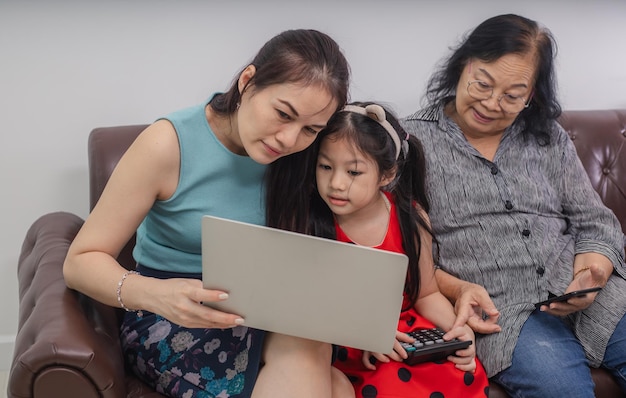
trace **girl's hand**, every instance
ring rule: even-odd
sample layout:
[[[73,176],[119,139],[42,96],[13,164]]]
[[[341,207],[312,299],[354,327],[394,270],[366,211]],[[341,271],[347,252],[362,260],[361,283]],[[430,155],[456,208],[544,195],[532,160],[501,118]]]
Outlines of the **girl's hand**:
[[[185,327],[192,328],[228,328],[243,324],[244,320],[240,316],[223,312],[201,304],[227,300],[228,294],[222,291],[204,289],[201,280],[178,278],[159,280],[158,293],[151,297],[157,297],[157,302],[145,305],[147,309],[164,317],[170,321]]]
[[[455,363],[455,367],[463,371],[475,373],[476,365],[475,358],[476,354],[475,347],[475,340],[473,330],[468,326],[462,326],[460,327],[455,327],[447,332],[443,337],[446,341],[455,338],[464,341],[470,340],[473,343],[465,349],[456,351],[454,356],[448,356],[448,361]]]
[[[363,364],[367,369],[376,370],[376,366],[371,361],[372,356],[378,361],[386,363],[392,360],[399,362],[401,362],[408,357],[406,350],[402,346],[401,342],[412,343],[416,340],[404,332],[396,331],[396,340],[393,347],[393,351],[389,354],[375,353],[368,351],[363,351],[362,360]]]

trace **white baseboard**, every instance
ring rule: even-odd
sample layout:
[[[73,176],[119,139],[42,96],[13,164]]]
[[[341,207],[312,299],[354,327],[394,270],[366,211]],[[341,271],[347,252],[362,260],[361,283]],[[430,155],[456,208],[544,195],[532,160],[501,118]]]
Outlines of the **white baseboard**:
[[[0,371],[9,371],[10,367],[12,361],[15,341],[15,335],[0,335]]]

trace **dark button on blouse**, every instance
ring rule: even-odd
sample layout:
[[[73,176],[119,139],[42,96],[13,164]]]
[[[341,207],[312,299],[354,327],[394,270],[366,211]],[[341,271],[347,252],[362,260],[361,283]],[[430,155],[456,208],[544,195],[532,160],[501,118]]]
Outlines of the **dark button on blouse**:
[[[543,276],[545,272],[545,268],[543,266],[539,266],[541,267],[538,267],[536,271],[539,276]]]
[[[512,210],[513,208],[513,203],[512,205],[511,201],[507,200],[505,203],[505,208],[508,210]]]
[[[497,166],[493,165],[491,167],[491,172],[494,176],[495,175],[498,173],[498,169]]]
[[[525,229],[522,231],[522,235],[525,237],[531,236],[530,235],[530,231],[529,229]]]

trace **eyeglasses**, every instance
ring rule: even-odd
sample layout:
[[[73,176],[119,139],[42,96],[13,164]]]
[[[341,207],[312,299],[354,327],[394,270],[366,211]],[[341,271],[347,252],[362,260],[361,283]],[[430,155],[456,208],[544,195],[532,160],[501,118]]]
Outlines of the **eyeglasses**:
[[[522,112],[521,111],[529,106],[530,101],[525,98],[504,93],[497,98],[497,102],[504,113],[515,114]],[[482,101],[492,98],[494,88],[490,85],[480,80],[468,81],[467,90],[468,94],[474,99]]]

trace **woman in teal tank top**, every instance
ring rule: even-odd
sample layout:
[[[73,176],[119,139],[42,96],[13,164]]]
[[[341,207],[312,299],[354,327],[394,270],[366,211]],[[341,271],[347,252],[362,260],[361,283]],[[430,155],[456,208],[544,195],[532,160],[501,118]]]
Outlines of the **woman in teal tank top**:
[[[330,396],[334,397],[353,396],[348,383],[335,372],[330,372],[330,348],[315,342],[294,349],[311,359],[290,370],[290,377],[278,379],[270,363],[262,371],[269,376],[257,379],[262,357],[264,332],[246,327],[245,320],[234,314],[223,313],[201,304],[229,299],[225,292],[203,289],[201,280],[200,223],[202,215],[209,214],[257,224],[265,224],[263,179],[266,165],[309,147],[334,112],[346,103],[350,68],[337,44],[328,36],[317,31],[300,29],[282,32],[264,45],[250,64],[241,70],[227,92],[217,94],[205,103],[173,113],[157,121],[142,132],[119,162],[100,199],[70,247],[64,266],[66,285],[106,304],[126,309],[126,314],[121,330],[122,345],[128,365],[141,379],[161,393],[173,397],[223,397]],[[136,270],[127,271],[116,260],[118,253],[136,231],[137,239],[134,255],[138,264]]]

